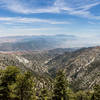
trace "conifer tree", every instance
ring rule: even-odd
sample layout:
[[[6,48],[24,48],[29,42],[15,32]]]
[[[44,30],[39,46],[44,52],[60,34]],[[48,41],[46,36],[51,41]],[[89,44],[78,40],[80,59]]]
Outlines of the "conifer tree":
[[[95,98],[94,93],[91,98],[91,100],[95,100]]]
[[[67,91],[68,83],[66,79],[66,78],[65,74],[63,70],[59,70],[56,75],[54,86],[53,93],[53,100],[68,100],[67,96],[67,92],[65,91]]]
[[[12,95],[10,94],[11,92],[11,88],[10,88],[12,84],[14,84],[16,82],[16,78],[17,74],[21,73],[19,72],[21,71],[17,68],[13,66],[11,66],[7,67],[4,71],[3,69],[1,73],[2,73],[0,76],[0,100],[11,100],[12,99]]]
[[[73,89],[68,88],[67,90],[68,100],[76,100],[76,94],[71,90]]]
[[[95,85],[94,89],[94,93],[91,100],[94,100],[92,99],[96,100],[100,100],[100,85]]]
[[[76,100],[91,100],[91,96],[92,96],[90,92],[90,91],[81,90],[77,92],[76,95],[76,97],[77,95]]]
[[[39,96],[40,100],[48,100],[48,90],[46,88],[42,88],[44,89],[41,89],[40,94]]]
[[[15,88],[18,96],[19,98],[19,100],[36,100],[35,91],[34,86],[34,82],[32,74],[30,72],[26,72],[23,74],[19,74],[17,77],[16,88]]]

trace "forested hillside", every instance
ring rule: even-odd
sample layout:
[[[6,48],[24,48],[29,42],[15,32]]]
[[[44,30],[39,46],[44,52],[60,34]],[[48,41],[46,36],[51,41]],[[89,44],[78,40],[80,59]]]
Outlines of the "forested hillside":
[[[41,87],[37,87],[39,81],[36,81],[36,76],[33,75],[32,72],[28,71],[23,72],[18,68],[13,66],[9,66],[4,70],[0,70],[0,100],[100,100],[100,85],[95,85],[93,89],[91,90],[82,91],[82,90],[75,92],[73,92],[69,82],[68,81],[66,77],[65,71],[61,69],[56,73],[56,77],[51,81],[49,86],[47,86],[47,82],[48,83],[47,81],[44,86],[42,85]],[[44,82],[43,80],[40,85]]]
[[[58,49],[42,51],[33,51],[13,52],[1,52],[0,55],[0,67],[1,71],[0,82],[0,93],[1,99],[3,95],[7,98],[2,100],[31,100],[31,99],[24,99],[28,97],[20,96],[22,95],[19,93],[20,89],[17,85],[22,83],[18,83],[24,80],[25,82],[24,77],[27,81],[28,80],[26,76],[27,72],[31,73],[32,79],[32,80],[29,79],[29,83],[27,83],[28,81],[25,83],[30,85],[30,87],[26,87],[26,93],[28,91],[32,92],[32,99],[33,100],[100,100],[98,99],[93,99],[95,98],[99,98],[100,92],[99,88],[100,88],[99,83],[100,85],[100,47],[93,47],[89,48],[83,48],[78,50],[66,49]],[[7,94],[9,90],[11,94],[8,94]],[[1,82],[6,82],[5,85]],[[8,76],[12,74],[15,76]],[[30,84],[30,80],[32,83],[34,84]],[[5,93],[6,91],[6,95],[1,93]],[[8,95],[9,95],[10,99],[8,99]],[[11,67],[6,67],[8,66],[13,66]],[[17,77],[17,73],[18,75],[18,80]],[[22,77],[20,80],[20,76]],[[17,98],[17,94],[18,92],[18,96]],[[23,99],[19,99],[22,98],[22,97],[24,98]],[[18,89],[18,90],[15,89],[19,88]],[[34,96],[35,99],[33,99]],[[13,72],[8,72],[11,71]],[[62,91],[64,92],[59,92]],[[27,94],[22,94],[25,95]]]

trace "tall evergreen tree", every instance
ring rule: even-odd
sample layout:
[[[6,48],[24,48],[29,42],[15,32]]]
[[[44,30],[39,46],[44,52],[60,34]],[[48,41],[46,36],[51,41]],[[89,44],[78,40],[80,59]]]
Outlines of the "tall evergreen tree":
[[[53,96],[53,100],[68,100],[67,95],[67,91],[66,93],[68,84],[64,71],[63,70],[59,70],[56,75],[55,81],[54,84]]]
[[[15,89],[19,98],[19,100],[35,100],[36,99],[35,95],[34,82],[32,74],[30,72],[26,72],[23,74],[19,74],[17,77],[16,88]]]
[[[94,93],[91,100],[94,100],[92,99],[96,100],[100,100],[100,85],[95,85],[94,89]]]
[[[91,98],[91,100],[95,100],[95,98],[94,93]]]
[[[2,73],[0,76],[0,100],[11,100],[12,98],[11,97],[11,93],[10,95],[11,91],[11,88],[10,88],[12,84],[16,82],[16,78],[17,74],[21,73],[19,72],[21,71],[17,68],[13,66],[11,66],[7,67],[4,71],[3,69],[1,73]]]
[[[42,88],[44,89],[41,89],[39,97],[40,100],[48,100],[49,96],[48,98],[49,93],[48,95],[48,90],[46,88]]]
[[[67,90],[68,100],[76,100],[76,94],[71,90],[73,89],[68,88]]]

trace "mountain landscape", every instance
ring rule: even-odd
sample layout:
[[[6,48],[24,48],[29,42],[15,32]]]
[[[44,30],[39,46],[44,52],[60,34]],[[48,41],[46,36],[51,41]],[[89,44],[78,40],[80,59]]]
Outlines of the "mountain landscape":
[[[65,36],[56,36],[56,40],[52,37],[47,37],[42,38],[37,36],[38,37],[32,37],[28,36],[30,37],[7,37],[3,39],[6,41],[2,41],[0,44],[0,69],[5,70],[6,70],[7,66],[15,66],[21,70],[23,72],[29,71],[33,74],[36,85],[35,87],[37,91],[37,93],[43,88],[45,87],[46,89],[51,90],[53,85],[53,82],[56,76],[56,74],[59,70],[63,70],[67,79],[67,80],[70,84],[71,89],[76,92],[81,90],[88,91],[93,89],[93,88],[96,84],[100,84],[100,47],[98,46],[93,47],[75,48],[63,48],[58,45],[60,45],[65,41],[69,41],[67,40],[68,39],[64,40]],[[60,48],[56,48],[57,44]],[[63,41],[61,42],[57,42],[59,41]],[[72,38],[71,35],[70,38]],[[49,40],[48,38],[49,38],[51,39]],[[53,43],[54,41],[56,42],[54,43]],[[48,40],[48,44],[47,42]],[[46,41],[46,45],[45,43]]]
[[[67,41],[74,40],[76,39],[76,37],[72,35],[52,35],[50,36],[17,36],[13,37],[15,36],[11,37],[1,37],[0,40],[1,41],[0,44],[0,51],[32,51],[33,49],[33,51],[37,50],[35,51],[42,50],[46,50],[58,48],[64,48],[66,44]]]
[[[0,0],[0,100],[100,100],[100,0]]]
[[[45,75],[46,74],[50,77],[52,78],[55,77],[56,72],[60,69],[64,69],[66,71],[66,75],[69,81],[70,83],[71,81],[72,88],[73,86],[75,90],[85,89],[89,89],[93,88],[94,85],[98,83],[99,85],[100,81],[100,78],[99,80],[100,74],[100,61],[99,63],[100,57],[100,47],[89,47],[91,48],[74,49],[59,49],[61,48],[51,50],[37,51],[26,51],[2,52],[0,54],[0,68],[5,69],[5,67],[10,66],[16,66],[20,68],[20,69],[24,71],[26,70],[30,70],[34,73]]]

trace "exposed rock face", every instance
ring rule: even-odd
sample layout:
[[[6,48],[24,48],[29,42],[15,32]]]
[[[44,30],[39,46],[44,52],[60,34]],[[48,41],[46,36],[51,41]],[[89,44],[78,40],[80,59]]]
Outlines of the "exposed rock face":
[[[65,69],[66,71],[67,76],[69,80],[72,84],[72,86],[76,87],[76,89],[87,89],[92,88],[94,84],[99,83],[100,83],[100,47],[96,47],[92,48],[88,48],[79,50],[72,53],[69,53],[68,55],[68,53],[61,55],[57,57],[50,62],[49,63],[47,66],[49,67],[50,66],[55,66],[51,69],[50,70],[50,71],[54,69],[56,69],[56,70],[60,67],[61,69],[61,67]]]
[[[0,56],[0,69],[4,69],[8,66],[15,66],[19,68],[23,71],[29,71],[27,70],[32,71],[33,75],[34,75],[34,79],[36,84],[35,84],[37,88],[37,89],[41,89],[40,88],[45,86],[45,88],[46,86],[49,90],[52,84],[52,80],[49,76],[48,74],[44,74],[47,72],[47,69],[39,65],[41,64],[38,64],[38,60],[34,60],[36,59],[32,60],[30,58],[30,60],[25,57],[24,57],[20,54],[21,55],[17,54],[5,54],[1,53]]]
[[[7,54],[0,54],[0,66],[1,68],[5,68],[6,66],[13,65],[19,67],[23,70],[30,70],[37,75],[41,75],[37,78],[44,80],[46,77],[46,81],[48,78],[50,74],[52,78],[53,77],[54,77],[57,70],[61,68],[63,68],[66,72],[67,77],[70,82],[71,82],[71,86],[75,88],[75,90],[80,89],[91,89],[95,84],[100,83],[100,47],[95,47],[91,48],[85,48],[75,51],[66,51],[66,53],[64,53],[65,51],[54,50],[39,52],[27,52],[16,54],[17,53]],[[40,76],[44,76],[41,79],[40,77]],[[44,81],[41,84],[46,82]],[[49,79],[48,82],[50,83]]]
[[[23,70],[24,70],[28,69],[33,71],[35,72],[42,73],[46,73],[48,72],[48,68],[44,66],[48,63],[48,62],[57,56],[57,55],[62,54],[66,51],[68,50],[69,51],[71,50],[72,52],[72,49],[59,49],[61,48],[57,49],[46,51],[48,50],[44,51],[31,51],[15,52],[1,52],[0,55],[0,68],[5,68],[7,66],[15,66],[19,67]]]

